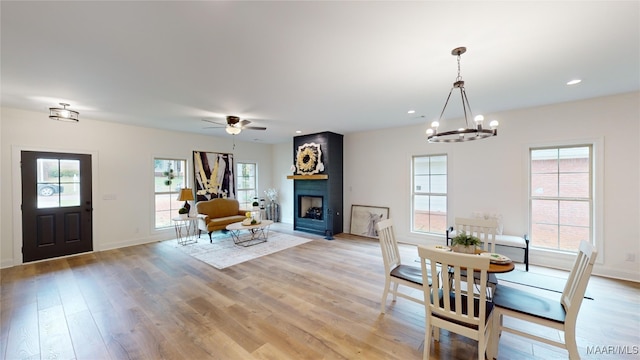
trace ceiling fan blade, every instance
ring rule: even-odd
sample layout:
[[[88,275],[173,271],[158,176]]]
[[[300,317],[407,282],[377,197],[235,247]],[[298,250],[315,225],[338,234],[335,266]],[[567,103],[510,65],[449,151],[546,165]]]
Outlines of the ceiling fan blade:
[[[226,123],[222,123],[209,119],[203,118],[202,121],[217,125],[220,127],[224,127],[228,125]]]
[[[249,126],[242,127],[243,131],[244,129],[253,130],[266,130],[266,127]]]

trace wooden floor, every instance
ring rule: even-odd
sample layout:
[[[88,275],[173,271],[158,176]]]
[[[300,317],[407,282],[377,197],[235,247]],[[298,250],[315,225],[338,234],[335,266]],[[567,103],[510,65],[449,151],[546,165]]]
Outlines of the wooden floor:
[[[421,305],[402,299],[389,304],[386,315],[380,315],[379,308],[384,276],[379,246],[376,240],[339,234],[332,242],[320,238],[296,247],[221,270],[216,269],[193,258],[165,243],[156,243],[82,255],[9,268],[1,271],[1,314],[0,353],[3,359],[401,359],[421,359],[424,330],[424,310]],[[600,278],[593,276],[588,289],[595,300],[585,300],[579,315],[577,334],[580,354],[586,359],[625,358],[620,356],[587,355],[587,346],[638,346],[640,342],[640,284]],[[499,359],[536,359],[567,358],[566,352],[543,344],[533,343],[505,333],[500,342]],[[431,359],[468,359],[476,357],[476,343],[463,337],[443,331],[440,342],[432,346]],[[415,247],[402,246],[404,262],[411,262],[418,256]],[[553,271],[532,267],[533,271]]]

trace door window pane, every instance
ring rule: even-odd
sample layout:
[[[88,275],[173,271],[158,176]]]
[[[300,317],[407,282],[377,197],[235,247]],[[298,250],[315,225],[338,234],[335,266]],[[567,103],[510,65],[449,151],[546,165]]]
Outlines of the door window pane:
[[[36,160],[37,166],[37,207],[42,208],[65,207],[80,206],[80,160],[75,160],[53,159],[40,158]]]

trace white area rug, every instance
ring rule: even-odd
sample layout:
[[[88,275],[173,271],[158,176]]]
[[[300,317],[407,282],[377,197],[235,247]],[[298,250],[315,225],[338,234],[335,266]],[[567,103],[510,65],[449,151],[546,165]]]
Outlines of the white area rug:
[[[246,247],[235,245],[230,235],[218,233],[213,238],[213,243],[209,242],[208,236],[201,237],[198,242],[186,245],[179,245],[176,240],[167,240],[168,243],[190,255],[216,268],[221,269],[270,254],[305,243],[311,241],[311,239],[270,231],[267,242],[257,244],[252,246]]]

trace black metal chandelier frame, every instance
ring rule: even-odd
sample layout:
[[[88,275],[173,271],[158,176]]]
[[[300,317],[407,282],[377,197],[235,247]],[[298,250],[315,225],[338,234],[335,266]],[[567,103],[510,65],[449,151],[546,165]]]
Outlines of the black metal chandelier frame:
[[[460,63],[461,55],[466,52],[466,47],[459,47],[452,50],[451,54],[457,56],[458,68],[458,75],[448,95],[438,121],[432,121],[431,128],[426,130],[428,142],[432,143],[455,142],[464,142],[488,138],[497,135],[497,121],[492,121],[490,125],[491,129],[484,129],[482,123],[484,118],[480,115],[474,119],[475,125],[474,128],[468,118],[473,116],[464,85],[464,82],[460,74]],[[443,132],[438,132],[438,128],[442,119],[454,89],[459,89],[461,97],[466,127],[454,130]]]

